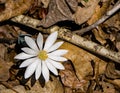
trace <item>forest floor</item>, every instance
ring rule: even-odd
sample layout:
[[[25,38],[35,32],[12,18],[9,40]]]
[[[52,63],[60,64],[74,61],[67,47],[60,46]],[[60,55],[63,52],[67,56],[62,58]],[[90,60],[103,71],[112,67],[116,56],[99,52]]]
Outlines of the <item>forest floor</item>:
[[[118,0],[0,0],[0,60],[0,93],[120,93],[120,1]],[[34,74],[28,79],[24,79],[24,75],[26,68],[21,68],[19,67],[23,60],[15,60],[14,57],[22,51],[21,48],[25,46],[25,41],[24,37],[28,36],[36,39],[40,32],[43,36],[45,40],[50,33],[58,30],[58,41],[64,41],[63,45],[60,48],[68,50],[68,53],[63,56],[69,60],[62,63],[66,70],[58,70],[59,75],[57,76],[50,72],[50,80],[46,83],[42,74],[38,81],[34,79]]]

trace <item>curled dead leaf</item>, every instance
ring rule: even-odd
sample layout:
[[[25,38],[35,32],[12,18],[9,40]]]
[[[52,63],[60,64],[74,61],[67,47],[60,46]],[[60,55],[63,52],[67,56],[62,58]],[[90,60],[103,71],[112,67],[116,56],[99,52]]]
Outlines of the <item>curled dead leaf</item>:
[[[86,6],[84,7],[78,6],[75,14],[74,13],[74,18],[77,24],[81,24],[85,22],[90,18],[91,18],[95,11],[96,6],[97,7],[99,0],[87,0],[89,1],[84,3],[86,3]]]
[[[71,63],[69,61],[64,63],[65,69],[66,70],[61,70],[60,73],[61,80],[64,86],[68,87],[72,89],[81,89],[81,88],[85,90],[84,87],[87,86],[88,82],[85,80],[79,80],[75,73],[75,71]]]
[[[34,0],[6,0],[5,3],[5,10],[1,12],[3,13],[0,14],[0,21],[4,21],[11,18],[21,14],[27,11],[30,7]]]
[[[77,1],[75,0],[70,0],[64,1],[66,0],[50,0],[48,12],[47,16],[41,20],[41,24],[40,22],[39,26],[48,27],[55,24],[56,23],[62,21],[69,20],[69,21],[73,20],[72,13],[71,11],[72,9],[74,11],[77,6]],[[66,2],[68,1],[69,1],[70,2]],[[71,10],[70,9],[71,7]]]
[[[120,71],[115,68],[115,64],[110,62],[109,64],[108,62],[106,69],[105,74],[107,78],[114,79],[120,78]],[[118,67],[119,67],[119,66],[118,65]]]

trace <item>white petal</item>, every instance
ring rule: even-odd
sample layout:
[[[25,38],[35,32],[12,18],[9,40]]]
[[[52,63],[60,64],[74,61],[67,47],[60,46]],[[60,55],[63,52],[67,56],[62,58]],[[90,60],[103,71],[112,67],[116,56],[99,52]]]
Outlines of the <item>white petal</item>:
[[[41,61],[40,59],[36,69],[35,73],[35,77],[37,81],[38,80],[41,74]]]
[[[28,66],[25,72],[25,76],[24,74],[25,79],[29,78],[35,71],[38,64],[38,61],[36,61],[34,62]]]
[[[45,61],[42,61],[42,74],[46,82],[50,81],[49,80],[49,71],[46,65]]]
[[[58,42],[56,43],[52,46],[49,48],[47,52],[50,52],[55,50],[59,48],[64,42]]]
[[[67,59],[63,57],[53,55],[49,55],[48,57],[53,60],[58,61],[67,61]]]
[[[25,47],[20,50],[22,50],[26,53],[32,55],[37,55],[37,51],[34,50],[27,47]]]
[[[32,58],[28,59],[24,61],[23,62],[20,66],[20,68],[29,66],[31,64],[37,59],[35,58]]]
[[[22,52],[22,53],[19,54],[14,57],[14,59],[25,59],[30,58],[36,56],[34,55],[30,55]]]
[[[58,72],[56,68],[47,60],[45,61],[46,63],[48,68],[53,74],[58,75]]]
[[[40,50],[42,50],[43,46],[43,37],[41,33],[40,32],[37,38],[37,43]]]
[[[55,61],[48,58],[47,60],[55,67],[58,69],[64,70],[65,69],[63,65],[60,63]]]
[[[27,44],[30,48],[34,50],[39,51],[37,45],[36,46],[35,40],[34,40],[31,38],[27,36],[25,36],[25,40]]]
[[[46,40],[45,45],[43,50],[46,50],[47,51],[55,42],[57,38],[58,33],[56,32],[58,31],[54,32],[48,36],[48,38]]]
[[[68,50],[60,49],[58,50],[57,50],[48,54],[48,56],[51,55],[62,56],[68,52]]]

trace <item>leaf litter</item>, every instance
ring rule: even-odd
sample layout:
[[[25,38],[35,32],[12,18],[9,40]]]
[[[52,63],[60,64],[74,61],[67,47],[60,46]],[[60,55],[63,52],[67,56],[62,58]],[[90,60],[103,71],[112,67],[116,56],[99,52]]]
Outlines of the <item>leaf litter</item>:
[[[35,38],[38,32],[28,27],[13,23],[8,19],[21,14],[35,18],[40,20],[42,22],[38,25],[47,28],[48,28],[54,25],[62,24],[63,27],[68,28],[73,30],[73,31],[77,29],[81,29],[87,25],[91,25],[96,21],[101,18],[101,17],[105,12],[113,7],[117,1],[113,0],[28,0],[14,0],[0,0],[0,12],[1,10],[0,19],[0,50],[1,48],[0,57],[0,93],[120,93],[120,64],[112,62],[112,61],[98,55],[93,54],[79,47],[67,42],[66,42],[60,47],[70,51],[64,56],[69,59],[67,62],[63,62],[64,67],[65,65],[65,70],[59,72],[59,77],[52,75],[50,81],[46,84],[42,76],[41,76],[39,81],[35,81],[33,77],[27,80],[24,79],[23,76],[25,69],[19,69],[20,62],[15,62],[14,57],[20,50],[21,47],[16,40],[17,40],[20,35],[28,34]],[[118,12],[112,16],[112,17],[102,24],[101,24],[95,29],[90,32],[83,35],[83,37],[102,45],[107,48],[111,49],[117,52],[120,52],[120,39],[119,41],[120,33],[120,23],[119,12]],[[69,23],[66,21],[70,21],[69,24],[70,26],[66,25]],[[71,27],[71,23],[75,23],[72,25]],[[43,36],[46,38],[46,35]]]

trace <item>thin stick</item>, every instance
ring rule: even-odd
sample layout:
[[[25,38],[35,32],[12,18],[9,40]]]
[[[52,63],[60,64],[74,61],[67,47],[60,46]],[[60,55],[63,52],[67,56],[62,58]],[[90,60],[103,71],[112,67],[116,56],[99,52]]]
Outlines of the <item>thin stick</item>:
[[[105,21],[117,11],[120,9],[120,1],[118,1],[114,7],[110,10],[107,12],[106,13],[106,14],[102,16],[103,17],[98,20],[98,21],[91,25],[87,27],[80,30],[74,31],[74,33],[76,33],[80,35],[82,35],[82,34],[91,30],[98,26],[100,24],[104,22]]]

